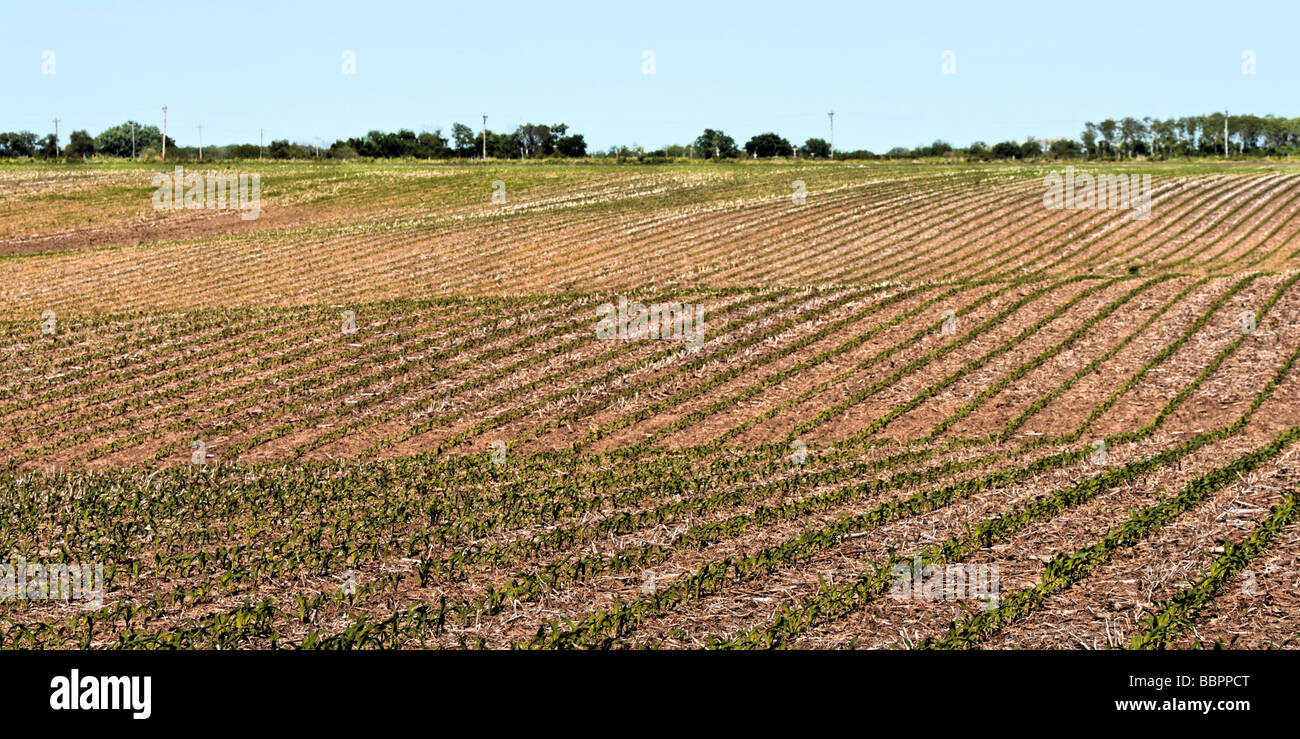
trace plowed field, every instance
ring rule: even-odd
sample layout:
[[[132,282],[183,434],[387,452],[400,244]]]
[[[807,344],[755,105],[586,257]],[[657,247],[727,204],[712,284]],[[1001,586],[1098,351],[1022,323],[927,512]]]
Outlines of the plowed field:
[[[214,210],[154,212],[150,168],[0,166],[0,499],[6,507],[0,548],[29,561],[103,563],[103,602],[0,601],[0,646],[25,648],[702,647],[737,648],[1033,648],[1294,647],[1300,632],[1300,361],[1300,168],[1286,165],[1086,165],[1080,171],[1152,175],[1149,219],[1124,209],[1047,209],[1043,166],[808,163],[663,166],[248,163],[231,171],[262,171],[261,218]],[[669,338],[606,336],[601,316],[635,317],[637,306],[674,305],[688,329]],[[505,182],[506,203],[492,202],[495,180]]]

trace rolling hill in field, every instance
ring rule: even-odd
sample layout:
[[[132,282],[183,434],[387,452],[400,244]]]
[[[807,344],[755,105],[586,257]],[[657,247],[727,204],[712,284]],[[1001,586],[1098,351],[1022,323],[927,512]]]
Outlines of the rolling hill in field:
[[[1292,645],[1300,629],[1297,441],[1300,437],[1300,168],[1285,163],[1078,165],[1080,173],[1150,175],[1150,210],[1044,207],[1046,166],[778,162],[644,166],[577,164],[243,164],[231,170],[262,173],[260,218],[207,209],[155,212],[150,203],[154,166],[0,166],[0,499],[19,512],[0,531],[7,548],[27,558],[105,563],[104,606],[32,601],[0,609],[0,647],[530,647],[1065,648]],[[698,321],[699,340],[604,337],[597,326],[603,305],[687,306]],[[972,572],[996,582],[994,593],[969,588]]]

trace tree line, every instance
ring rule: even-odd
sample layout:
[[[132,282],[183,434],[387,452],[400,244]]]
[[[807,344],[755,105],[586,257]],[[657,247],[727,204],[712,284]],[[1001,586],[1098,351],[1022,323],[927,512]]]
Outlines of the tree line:
[[[405,128],[395,132],[369,131],[365,136],[338,140],[324,148],[280,138],[266,146],[243,144],[203,147],[204,159],[403,158],[435,159],[476,158],[516,159],[606,157],[652,161],[680,158],[719,159],[794,157],[816,159],[831,158],[831,145],[822,138],[808,138],[800,146],[771,131],[753,136],[741,148],[732,137],[719,130],[708,129],[687,145],[670,145],[649,152],[638,146],[616,146],[589,154],[584,135],[570,133],[568,124],[522,124],[512,132],[477,131],[462,123],[453,124],[449,138],[439,130],[418,133]],[[865,150],[833,152],[836,159],[950,158],[972,160],[1019,159],[1114,159],[1224,156],[1226,152],[1239,156],[1283,156],[1300,154],[1300,119],[1275,116],[1227,115],[1219,111],[1205,115],[1162,119],[1126,117],[1087,123],[1079,138],[1035,139],[999,142],[991,146],[978,141],[963,149],[941,141],[911,149],[899,146],[881,155]],[[53,133],[40,138],[29,131],[0,133],[0,158],[27,157],[35,158],[108,156],[121,157],[156,157],[162,152],[163,138],[158,128],[128,121],[92,137],[84,130],[71,131],[67,146],[60,148]],[[168,155],[182,161],[197,157],[198,147],[181,147],[169,136],[166,143]]]
[[[1066,138],[1041,140],[1030,136],[1022,142],[1004,141],[991,146],[978,141],[963,150],[941,141],[914,149],[894,148],[882,156],[889,158],[949,157],[986,160],[993,159],[1079,158],[1096,159],[1113,159],[1195,157],[1223,157],[1225,153],[1240,156],[1284,156],[1300,154],[1300,119],[1275,116],[1232,115],[1217,112],[1204,115],[1162,119],[1125,117],[1118,120],[1106,119],[1098,123],[1088,122],[1077,140]],[[874,158],[870,152],[849,152],[844,158]]]
[[[203,147],[202,154],[205,159],[299,159],[314,158],[350,159],[358,157],[442,159],[487,157],[503,159],[554,157],[578,158],[588,156],[584,135],[570,133],[568,124],[522,124],[512,132],[475,131],[466,125],[455,123],[449,139],[439,130],[418,133],[404,128],[396,132],[370,131],[364,136],[339,140],[324,148],[279,138],[268,145],[242,144]],[[92,137],[84,130],[72,131],[67,146],[60,148],[53,133],[41,138],[29,131],[0,133],[0,157],[53,158],[57,155],[74,158],[83,158],[99,155],[127,158],[132,156],[148,158],[161,156],[163,137],[158,128],[128,121]],[[169,136],[167,140],[167,157],[182,161],[199,156],[199,147],[180,146]]]

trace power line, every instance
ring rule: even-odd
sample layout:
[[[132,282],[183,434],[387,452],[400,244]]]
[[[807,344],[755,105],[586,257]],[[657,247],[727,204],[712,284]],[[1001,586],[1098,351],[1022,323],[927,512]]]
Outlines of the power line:
[[[198,134],[200,143],[199,150],[199,161],[202,161],[202,152],[203,148],[202,139],[202,134],[203,124],[197,124]]]
[[[167,112],[168,108],[165,104],[162,108],[164,118],[162,136],[162,161],[165,161],[166,157],[167,135],[166,133],[167,129]]]
[[[55,136],[56,158],[60,157],[59,156],[59,137],[58,130],[60,119],[56,117],[54,120],[55,128]],[[1226,125],[1225,128],[1226,131]]]

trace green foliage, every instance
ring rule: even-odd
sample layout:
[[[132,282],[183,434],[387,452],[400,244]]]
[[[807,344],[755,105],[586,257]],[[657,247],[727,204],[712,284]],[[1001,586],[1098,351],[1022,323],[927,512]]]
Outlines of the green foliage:
[[[129,158],[132,153],[132,132],[134,127],[135,144],[134,149],[137,156],[141,155],[147,150],[162,150],[162,134],[156,125],[141,125],[130,120],[122,124],[108,128],[95,137],[94,145],[97,152],[101,155]],[[169,136],[167,144],[169,151],[176,148],[176,141]]]
[[[737,148],[734,139],[720,131],[710,129],[706,129],[695,141],[693,145],[697,156],[704,159],[726,158],[736,158],[740,156],[740,152]]]
[[[583,135],[579,134],[574,134],[557,139],[555,145],[555,150],[561,155],[567,157],[585,157],[587,152],[587,145]]]
[[[292,144],[287,140],[282,139],[280,140],[273,140],[267,148],[266,153],[267,157],[273,159],[306,159],[311,157],[311,153],[304,147],[296,144]]]
[[[1003,141],[994,145],[990,151],[993,158],[1000,159],[1011,159],[1020,157],[1023,153],[1020,145],[1013,141]]]
[[[802,157],[824,159],[830,157],[831,151],[830,145],[826,140],[819,138],[809,138],[804,143],[802,147],[800,147],[799,154]]]
[[[793,148],[787,140],[774,133],[764,133],[752,137],[745,145],[745,152],[752,157],[766,158],[777,157],[788,157],[793,155]]]
[[[94,155],[96,150],[94,141],[85,130],[74,130],[69,137],[69,143],[66,150],[66,155],[70,157],[90,157]]]
[[[332,158],[350,158],[358,156],[378,158],[447,158],[453,153],[440,131],[416,133],[407,129],[402,129],[395,133],[387,133],[379,131],[369,131],[364,138],[350,138],[346,142],[337,141],[328,149]]]
[[[260,146],[249,144],[237,144],[225,147],[225,157],[233,159],[257,159],[262,153]]]
[[[477,151],[477,139],[476,132],[467,125],[460,123],[455,123],[452,128],[452,134],[453,150],[456,156],[462,158],[473,158]]]
[[[0,132],[0,157],[30,157],[35,156],[37,149],[37,135],[27,131],[22,132]]]

